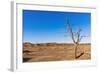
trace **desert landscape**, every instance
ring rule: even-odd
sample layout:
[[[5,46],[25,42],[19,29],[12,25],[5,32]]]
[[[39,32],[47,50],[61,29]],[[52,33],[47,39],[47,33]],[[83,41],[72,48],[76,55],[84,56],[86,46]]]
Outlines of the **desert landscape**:
[[[75,51],[74,47],[75,48],[74,44],[70,43],[58,43],[54,42],[48,43],[37,43],[37,44],[26,42],[24,43],[23,44],[23,62],[34,62],[49,61],[62,61],[67,60],[65,61],[69,60],[87,60],[91,59],[91,45],[92,44],[88,43],[81,44],[78,46],[77,53],[78,58],[76,59],[75,58]]]
[[[56,11],[51,11],[33,10],[23,10],[23,46],[22,50],[23,54],[23,62],[39,62],[56,61],[66,61],[83,60],[90,60],[91,58],[91,13],[78,12]]]

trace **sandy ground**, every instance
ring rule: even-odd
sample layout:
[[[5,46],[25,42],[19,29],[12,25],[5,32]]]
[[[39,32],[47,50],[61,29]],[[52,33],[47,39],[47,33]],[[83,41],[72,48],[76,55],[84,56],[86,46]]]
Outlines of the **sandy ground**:
[[[77,55],[79,55],[83,52],[85,53],[79,57],[80,58],[75,59],[75,48],[74,50],[75,46],[72,44],[58,43],[44,43],[36,44],[28,43],[24,43],[23,46],[23,62],[37,62],[41,61],[39,62],[44,61],[56,61],[71,60],[86,60],[91,59],[91,45],[89,44],[80,44],[77,51]]]

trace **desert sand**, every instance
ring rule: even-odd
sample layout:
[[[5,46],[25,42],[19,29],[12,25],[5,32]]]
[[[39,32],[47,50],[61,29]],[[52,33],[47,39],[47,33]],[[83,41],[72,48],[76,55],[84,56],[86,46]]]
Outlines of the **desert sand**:
[[[75,59],[75,49],[73,48],[75,48],[74,44],[70,43],[39,43],[37,44],[26,42],[24,43],[23,44],[23,62],[34,62],[49,61],[62,61],[67,60],[65,61],[69,60],[67,61],[74,60],[90,60],[91,58],[91,44],[88,43],[80,44],[77,50],[77,55],[79,55],[83,52],[85,53],[83,54],[79,57],[80,58]]]

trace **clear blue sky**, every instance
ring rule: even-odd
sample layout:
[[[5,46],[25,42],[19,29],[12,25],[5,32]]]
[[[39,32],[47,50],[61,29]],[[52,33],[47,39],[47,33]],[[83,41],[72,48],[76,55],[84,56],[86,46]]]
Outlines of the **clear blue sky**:
[[[77,31],[78,28],[81,28],[82,30],[82,31],[81,35],[88,36],[87,38],[83,38],[81,42],[83,42],[90,43],[91,39],[90,41],[91,35],[91,14],[89,13],[84,13],[68,12],[62,12],[48,11],[44,11],[28,10],[23,10],[23,42],[41,43],[54,42],[65,42],[69,43],[67,42],[72,42],[71,38],[67,35],[66,34],[68,33],[65,33],[67,30],[65,26],[66,23],[65,18],[69,19],[69,21],[72,25],[73,31]]]

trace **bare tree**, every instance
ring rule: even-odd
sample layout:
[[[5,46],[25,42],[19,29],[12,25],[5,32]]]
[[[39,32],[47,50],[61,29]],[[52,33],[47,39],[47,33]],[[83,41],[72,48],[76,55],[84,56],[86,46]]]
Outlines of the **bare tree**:
[[[86,36],[82,36],[81,33],[81,32],[82,31],[79,27],[77,32],[74,32],[71,25],[67,19],[67,25],[68,29],[67,27],[68,30],[67,30],[74,44],[75,48],[74,47],[75,51],[75,59],[76,59],[83,55],[84,53],[85,52],[81,52],[78,56],[77,54],[77,50],[79,47],[80,41],[81,41],[83,37],[84,37]]]

